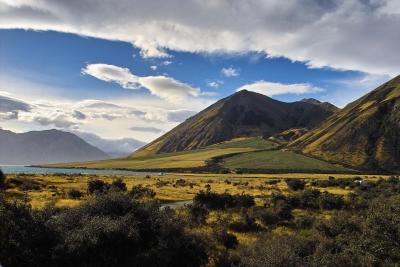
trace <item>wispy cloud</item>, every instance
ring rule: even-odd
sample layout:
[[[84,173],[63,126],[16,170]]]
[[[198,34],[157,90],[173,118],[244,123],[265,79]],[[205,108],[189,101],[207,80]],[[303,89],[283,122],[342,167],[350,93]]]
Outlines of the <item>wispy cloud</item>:
[[[90,75],[104,81],[111,82],[115,82],[119,84],[124,88],[129,89],[136,89],[139,87],[138,82],[138,77],[132,74],[128,68],[124,68],[113,65],[105,64],[89,64],[81,70],[81,74]]]
[[[223,84],[223,81],[217,80],[210,80],[212,81],[207,81],[207,86],[214,88],[219,88],[219,86]]]
[[[232,77],[239,76],[239,70],[232,67],[227,67],[229,68],[222,68],[221,70],[221,74],[226,77]]]
[[[279,95],[286,94],[300,94],[320,92],[324,90],[307,83],[289,84],[276,83],[272,82],[264,81],[258,81],[256,82],[244,85],[237,89],[237,91],[246,90],[255,92],[269,96]]]
[[[133,131],[144,132],[148,132],[155,133],[157,134],[162,132],[162,129],[161,129],[154,127],[145,127],[139,126],[136,126],[128,128]]]

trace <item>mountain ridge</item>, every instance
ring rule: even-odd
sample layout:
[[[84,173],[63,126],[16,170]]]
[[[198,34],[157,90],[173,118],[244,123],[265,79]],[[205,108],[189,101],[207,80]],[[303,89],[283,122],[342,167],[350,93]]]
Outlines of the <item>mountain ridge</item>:
[[[325,160],[367,170],[377,170],[393,172],[400,172],[400,75],[383,84],[377,88],[348,105],[330,117],[319,127],[313,129],[290,144],[290,147],[297,149],[303,153],[312,156]]]
[[[300,101],[289,103],[279,101],[258,93],[242,90],[234,94],[220,100],[185,121],[157,139],[130,155],[132,157],[144,156],[161,153],[180,151],[196,149],[240,137],[265,136],[270,136],[288,129],[296,127],[303,127],[312,128],[331,115],[338,109],[332,105],[328,106],[321,103],[316,104]]]
[[[108,159],[109,155],[97,148],[89,144],[82,139],[72,133],[58,130],[31,131],[23,133],[17,133],[7,130],[0,129],[0,164],[17,165],[24,165],[66,162],[92,160]]]

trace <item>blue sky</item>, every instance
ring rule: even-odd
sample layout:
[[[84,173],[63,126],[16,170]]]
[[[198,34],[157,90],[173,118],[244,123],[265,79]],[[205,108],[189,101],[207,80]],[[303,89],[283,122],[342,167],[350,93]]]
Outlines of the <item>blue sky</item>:
[[[322,89],[321,91],[301,94],[290,94],[274,95],[274,98],[283,101],[295,101],[307,97],[312,97],[341,106],[359,96],[359,92],[355,88],[354,93],[343,99],[336,97],[337,93],[342,91],[345,87],[339,82],[362,78],[365,74],[355,71],[340,71],[329,68],[308,68],[305,63],[292,61],[283,57],[275,58],[267,58],[265,54],[260,53],[228,54],[216,54],[212,55],[169,51],[170,58],[143,59],[140,55],[140,50],[125,42],[111,41],[57,32],[43,32],[19,30],[0,30],[1,50],[1,59],[0,64],[3,75],[22,77],[38,84],[44,84],[62,91],[62,96],[71,99],[122,97],[136,97],[149,93],[144,90],[128,91],[115,83],[109,83],[81,73],[81,69],[88,64],[103,63],[127,68],[137,75],[143,76],[158,75],[169,76],[195,87],[215,93],[213,99],[224,97],[233,93],[243,85],[262,80],[279,83],[289,84],[307,83]],[[231,68],[237,70],[238,76],[226,77],[220,72],[224,68]],[[209,86],[213,81],[218,87]],[[153,71],[152,66],[157,66]]]
[[[276,5],[267,5],[262,1],[255,1],[246,5],[239,1],[188,1],[183,4],[175,0],[167,3],[155,0],[140,2],[121,0],[117,2],[105,1],[95,7],[90,0],[82,0],[81,5],[66,1],[43,1],[39,4],[24,0],[12,1],[0,0],[0,98],[1,127],[20,132],[56,128],[76,132],[87,132],[111,139],[129,137],[148,142],[219,99],[227,96],[242,88],[259,92],[279,100],[289,102],[312,97],[341,107],[356,99],[397,74],[397,37],[391,33],[400,23],[400,8],[395,1],[385,1],[378,5],[356,0],[346,1],[309,1],[303,5],[290,1],[286,3],[270,0]],[[21,101],[30,106],[29,110],[19,110]],[[155,4],[160,6],[158,10],[151,9]]]

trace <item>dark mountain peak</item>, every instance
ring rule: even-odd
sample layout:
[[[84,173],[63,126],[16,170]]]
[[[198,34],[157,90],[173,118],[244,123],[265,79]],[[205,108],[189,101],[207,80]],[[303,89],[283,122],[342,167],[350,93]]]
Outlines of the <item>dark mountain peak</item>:
[[[331,110],[319,105],[298,102],[292,103],[287,103],[276,100],[262,94],[246,90],[241,90],[232,95],[220,100],[179,125],[164,135],[135,152],[132,156],[142,156],[154,154],[196,149],[235,138],[240,137],[269,136],[294,127],[301,128],[312,128],[334,113]]]
[[[304,98],[299,102],[304,102],[314,104],[321,104],[322,102],[314,98]]]

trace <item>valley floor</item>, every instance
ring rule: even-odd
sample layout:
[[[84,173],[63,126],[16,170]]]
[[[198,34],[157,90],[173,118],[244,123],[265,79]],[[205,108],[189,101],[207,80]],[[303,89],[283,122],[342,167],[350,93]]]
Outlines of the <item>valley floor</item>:
[[[19,198],[26,198],[34,208],[41,208],[53,203],[56,207],[66,207],[75,206],[89,197],[87,194],[87,185],[90,180],[101,180],[110,183],[120,177],[129,189],[135,186],[140,186],[148,188],[154,191],[157,199],[163,202],[170,202],[190,200],[201,190],[205,190],[209,187],[213,192],[222,193],[227,192],[231,194],[238,194],[245,193],[255,197],[257,199],[262,199],[268,196],[273,192],[278,191],[285,191],[287,187],[284,179],[293,179],[297,178],[304,179],[309,182],[316,180],[327,180],[331,177],[346,179],[360,179],[375,180],[389,177],[382,175],[365,175],[359,176],[352,174],[318,174],[308,173],[268,174],[203,174],[181,173],[170,173],[161,175],[107,175],[79,174],[59,174],[55,175],[41,174],[11,174],[7,176],[11,186],[6,192],[11,196]],[[315,187],[318,189],[322,189],[331,193],[344,195],[351,192],[351,188],[332,187],[326,188]],[[82,196],[78,198],[70,195],[70,191],[79,191]]]

